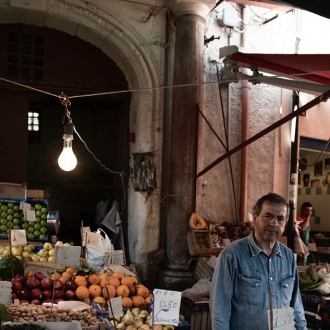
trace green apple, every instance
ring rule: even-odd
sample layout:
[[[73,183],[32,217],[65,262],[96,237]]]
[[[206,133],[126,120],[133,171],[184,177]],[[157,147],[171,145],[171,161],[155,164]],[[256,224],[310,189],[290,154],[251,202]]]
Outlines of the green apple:
[[[38,209],[35,213],[37,217],[40,217],[42,214],[43,213],[39,210]]]
[[[42,220],[46,220],[47,218],[47,214],[42,214],[41,217]]]
[[[14,225],[13,229],[16,230],[20,229],[20,226],[18,225]]]
[[[46,234],[47,232],[47,228],[46,227],[42,227],[41,226],[40,231],[42,234]]]
[[[22,225],[22,229],[26,229],[30,227],[29,226],[28,223],[24,222]]]
[[[14,209],[13,207],[14,211],[19,211],[20,210],[19,205],[14,205]]]
[[[36,217],[36,222],[39,223],[41,222],[41,218],[40,217]]]
[[[2,205],[1,207],[1,211],[6,212],[8,210],[8,206],[6,205]]]
[[[47,225],[47,221],[46,220],[42,220],[40,223],[42,227],[46,227]]]
[[[28,228],[28,232],[31,233],[35,232],[34,231],[34,227],[29,226]]]
[[[39,237],[41,233],[40,231],[36,230],[34,232],[35,237]]]
[[[35,237],[33,233],[31,232],[28,233],[28,238],[30,239],[34,239]]]
[[[36,222],[34,221],[30,221],[28,222],[30,227],[34,227],[34,226]]]
[[[6,218],[8,214],[6,213],[8,212],[1,212],[1,216],[0,214],[1,218]]]
[[[19,225],[20,223],[20,219],[16,218],[14,218],[13,221],[14,225]]]
[[[6,232],[7,230],[7,226],[5,225],[1,225],[0,228],[1,233],[2,232]]]
[[[12,215],[16,212],[14,210],[10,208],[10,209],[7,210],[7,214]]]
[[[6,225],[7,223],[7,219],[3,218],[0,220],[0,222],[1,224]]]
[[[44,242],[43,248],[44,246],[44,250],[48,251],[52,249],[53,248],[51,243],[50,242],[46,242],[45,244]]]
[[[42,240],[46,238],[46,235],[45,234],[41,234],[39,237],[40,240]]]
[[[9,221],[8,223],[7,221],[7,227],[9,228],[13,228],[14,225],[13,222]]]
[[[38,223],[37,222],[34,226],[35,231],[36,230],[40,230],[40,229],[42,226]]]
[[[10,202],[10,203],[7,204],[8,208],[12,209],[14,206],[14,204]]]
[[[6,217],[8,221],[12,221],[14,217],[11,215],[9,215]]]
[[[18,212],[16,212],[12,215],[16,218],[21,218],[21,214]]]
[[[36,205],[34,206],[35,210],[41,210],[42,209],[42,205],[38,204],[34,204]]]
[[[48,213],[48,209],[44,207],[41,209],[41,211],[43,214],[47,214]]]

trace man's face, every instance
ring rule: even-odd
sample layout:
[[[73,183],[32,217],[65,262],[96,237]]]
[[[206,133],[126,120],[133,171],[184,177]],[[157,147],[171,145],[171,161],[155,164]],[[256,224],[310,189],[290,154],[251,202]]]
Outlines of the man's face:
[[[306,206],[302,211],[303,212],[301,212],[304,218],[310,217],[312,214],[312,207],[310,207]]]
[[[262,206],[261,212],[258,216],[254,214],[255,235],[257,240],[267,242],[276,242],[282,235],[284,231],[287,221],[287,205],[283,204],[272,203],[268,201],[265,201]]]

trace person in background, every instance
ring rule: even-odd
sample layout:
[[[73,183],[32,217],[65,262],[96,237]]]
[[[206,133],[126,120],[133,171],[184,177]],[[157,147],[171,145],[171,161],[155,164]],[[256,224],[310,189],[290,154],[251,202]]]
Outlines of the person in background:
[[[288,323],[286,328],[301,330],[307,330],[307,325],[299,289],[299,280],[297,266],[292,250],[277,241],[283,233],[289,216],[289,206],[284,198],[274,193],[269,193],[258,200],[253,209],[253,218],[254,230],[249,236],[233,242],[223,249],[217,260],[212,280],[210,299],[210,309],[212,329],[217,330],[266,330],[276,328],[276,322],[284,311],[291,313],[289,319],[283,316],[282,320],[291,320],[291,327]]]
[[[296,223],[297,223],[301,238],[307,247],[310,241],[310,219],[312,214],[313,208],[312,204],[309,202],[304,202],[301,207],[300,212],[296,217]]]

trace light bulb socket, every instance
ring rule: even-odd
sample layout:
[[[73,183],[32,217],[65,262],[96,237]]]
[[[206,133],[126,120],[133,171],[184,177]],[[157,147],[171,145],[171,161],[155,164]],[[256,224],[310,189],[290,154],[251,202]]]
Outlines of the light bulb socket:
[[[71,135],[73,139],[73,134],[74,128],[73,124],[67,124],[65,125],[64,126],[64,135]]]
[[[69,134],[64,134],[63,137],[64,140],[73,140],[73,135]]]

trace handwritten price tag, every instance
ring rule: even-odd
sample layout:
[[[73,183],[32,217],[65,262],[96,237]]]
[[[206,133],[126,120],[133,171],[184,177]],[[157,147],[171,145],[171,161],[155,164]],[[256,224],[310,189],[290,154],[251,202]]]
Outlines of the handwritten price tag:
[[[26,210],[25,213],[25,220],[30,221],[35,221],[36,219],[35,211],[33,210]]]
[[[11,304],[11,300],[12,286],[11,282],[4,281],[0,281],[0,303],[7,305]]]
[[[85,227],[82,227],[81,231],[82,241],[82,246],[85,246],[86,245],[85,241],[86,237],[86,232],[90,232],[91,231],[89,226]]]
[[[20,204],[20,209],[24,211],[29,211],[31,208],[31,204],[21,201]]]
[[[172,291],[155,289],[153,292],[154,306],[154,311],[153,309],[154,317],[154,324],[169,324],[177,326],[179,322],[179,313],[181,298],[181,292]]]
[[[123,316],[122,303],[122,297],[121,296],[108,300],[108,305],[109,317],[112,318],[118,316]],[[111,308],[112,307],[113,314],[112,316]],[[110,308],[110,304],[111,302],[111,306]]]
[[[11,230],[11,243],[12,245],[21,246],[26,246],[27,244],[26,235],[25,230]]]
[[[275,309],[273,311],[273,327],[271,327],[270,316],[270,312],[268,309],[268,319],[269,329],[284,330],[294,330],[295,328],[294,315],[294,311],[292,307],[287,307],[289,308]]]
[[[98,247],[100,242],[100,234],[91,232],[87,232],[87,245],[85,246],[93,246]]]
[[[75,265],[79,265],[80,261],[81,247],[79,246],[55,246],[55,251],[54,255],[55,255],[54,261],[56,264]]]
[[[123,265],[124,263],[123,250],[115,250],[117,251],[110,252],[106,252],[105,255],[105,264],[108,265]]]

